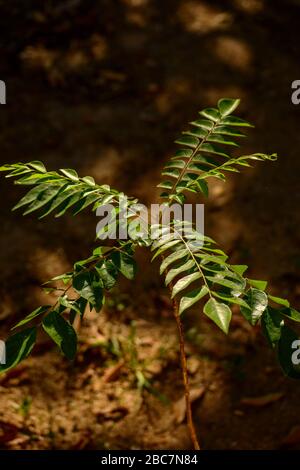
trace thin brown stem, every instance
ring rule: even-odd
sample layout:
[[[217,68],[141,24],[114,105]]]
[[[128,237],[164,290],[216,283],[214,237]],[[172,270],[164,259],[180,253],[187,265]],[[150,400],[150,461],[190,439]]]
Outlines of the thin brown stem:
[[[187,363],[185,351],[185,347],[183,327],[180,317],[178,309],[178,303],[175,298],[173,301],[173,308],[174,314],[176,321],[179,339],[180,347],[180,357],[184,388],[186,407],[187,423],[191,439],[195,450],[200,450],[200,447],[197,436],[193,421],[191,401],[190,396],[189,381],[188,376]]]

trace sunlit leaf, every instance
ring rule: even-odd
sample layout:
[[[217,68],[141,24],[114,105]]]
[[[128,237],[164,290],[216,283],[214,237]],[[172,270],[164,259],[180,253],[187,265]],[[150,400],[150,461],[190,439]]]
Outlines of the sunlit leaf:
[[[268,304],[268,298],[264,291],[254,288],[250,288],[245,297],[245,299],[249,306],[249,308],[241,307],[241,311],[245,318],[253,325],[255,325],[265,310]]]
[[[230,309],[226,304],[218,302],[215,298],[210,298],[204,307],[204,313],[226,334],[228,334],[229,327],[231,319],[232,313]]]

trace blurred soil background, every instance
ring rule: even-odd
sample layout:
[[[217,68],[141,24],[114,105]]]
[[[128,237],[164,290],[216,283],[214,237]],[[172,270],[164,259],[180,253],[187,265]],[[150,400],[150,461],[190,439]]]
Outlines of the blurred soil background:
[[[250,264],[250,276],[268,280],[272,294],[288,297],[298,309],[300,297],[299,209],[300,135],[300,108],[291,104],[291,82],[300,78],[299,35],[300,2],[288,0],[206,0],[78,0],[54,1],[0,1],[0,78],[7,84],[7,104],[0,107],[0,163],[42,160],[49,169],[71,168],[140,198],[146,205],[157,201],[160,170],[175,149],[174,140],[201,108],[215,104],[220,97],[241,97],[240,115],[255,124],[241,152],[278,152],[279,160],[274,163],[259,164],[237,176],[230,177],[228,183],[211,182],[211,196],[206,203],[206,233],[215,238],[236,263]],[[178,344],[169,299],[155,265],[149,265],[149,255],[142,250],[137,255],[140,266],[135,283],[124,282],[113,292],[105,309],[99,316],[92,311],[78,327],[80,347],[76,361],[70,365],[42,334],[32,357],[0,378],[0,448],[16,449],[189,449],[191,445],[184,420],[185,413],[178,355]],[[185,316],[185,326],[195,421],[202,446],[207,449],[259,449],[300,448],[300,384],[284,377],[259,330],[249,328],[239,315],[234,315],[228,339],[196,310]],[[5,338],[14,323],[46,300],[39,286],[49,278],[68,270],[76,260],[87,257],[93,246],[97,219],[91,214],[38,221],[35,216],[22,217],[10,210],[25,191],[0,178],[0,246],[0,335]],[[140,370],[150,382],[151,393],[136,386]]]

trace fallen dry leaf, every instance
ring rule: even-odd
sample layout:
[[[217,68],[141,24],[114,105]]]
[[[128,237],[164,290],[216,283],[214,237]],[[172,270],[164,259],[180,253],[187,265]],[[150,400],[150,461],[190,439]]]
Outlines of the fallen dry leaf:
[[[185,418],[186,414],[186,407],[185,396],[183,395],[173,406],[174,414],[174,418],[176,423],[179,424],[183,422]],[[206,388],[207,387],[201,386],[197,388],[195,388],[190,390],[190,399],[191,403],[192,403],[200,398],[204,395]]]
[[[274,393],[268,394],[263,396],[255,397],[246,397],[242,399],[240,403],[243,405],[255,407],[262,407],[268,405],[281,399],[284,395],[284,393],[280,392],[276,392]]]
[[[103,376],[103,380],[106,384],[107,383],[111,382],[117,379],[119,375],[121,369],[124,365],[124,360],[120,360],[116,365],[112,366],[107,369],[106,370]]]

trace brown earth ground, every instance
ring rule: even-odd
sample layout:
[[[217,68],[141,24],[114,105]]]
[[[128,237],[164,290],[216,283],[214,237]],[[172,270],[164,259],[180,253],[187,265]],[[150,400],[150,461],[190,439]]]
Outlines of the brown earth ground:
[[[206,232],[217,240],[236,263],[249,263],[251,277],[267,279],[274,295],[286,296],[298,308],[300,295],[299,210],[300,132],[300,108],[291,104],[291,81],[300,78],[299,47],[299,1],[233,0],[229,1],[159,0],[77,1],[56,5],[52,2],[27,2],[26,10],[21,2],[0,3],[3,14],[0,20],[1,78],[7,82],[7,105],[0,108],[0,163],[40,159],[51,169],[74,167],[82,175],[93,175],[99,182],[108,183],[148,203],[156,201],[160,169],[174,149],[173,141],[184,126],[203,106],[212,105],[222,96],[242,97],[241,115],[256,125],[243,149],[243,153],[254,151],[279,152],[279,162],[258,165],[223,184],[212,182],[211,195],[206,205]],[[108,307],[98,316],[92,311],[78,327],[81,348],[74,364],[69,364],[42,335],[32,357],[0,379],[0,447],[11,449],[187,449],[191,446],[184,421],[183,391],[178,363],[178,343],[169,300],[157,273],[157,265],[148,265],[149,255],[142,250],[138,254],[140,267],[135,284],[124,282],[110,298]],[[203,449],[257,449],[300,448],[300,384],[284,377],[259,331],[251,329],[235,314],[228,339],[205,320],[198,309],[186,316],[185,325],[195,420]],[[38,221],[33,217],[22,218],[10,210],[22,193],[2,178],[0,204],[1,218],[0,331],[3,338],[15,322],[46,299],[38,286],[45,280],[70,268],[75,260],[88,256],[93,243],[96,219],[88,214],[55,220]],[[137,387],[136,373],[142,370],[153,386],[152,394]]]

